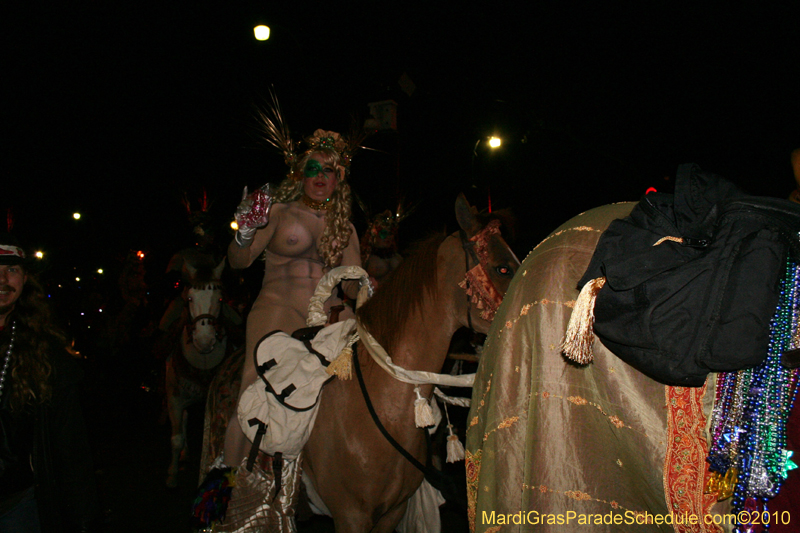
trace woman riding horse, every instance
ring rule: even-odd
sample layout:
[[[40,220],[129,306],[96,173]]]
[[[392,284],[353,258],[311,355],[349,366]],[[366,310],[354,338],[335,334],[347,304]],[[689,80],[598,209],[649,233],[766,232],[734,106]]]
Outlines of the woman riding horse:
[[[266,264],[262,287],[248,316],[246,334],[246,350],[240,390],[244,392],[257,378],[256,368],[250,363],[255,346],[267,333],[278,330],[290,333],[306,326],[309,301],[320,279],[326,271],[336,266],[360,265],[360,255],[355,228],[349,220],[351,213],[351,193],[347,178],[354,146],[337,133],[318,129],[307,141],[309,147],[303,154],[295,155],[291,138],[276,113],[276,121],[264,116],[268,137],[272,143],[282,149],[290,168],[288,175],[273,194],[265,187],[248,196],[246,187],[243,200],[236,211],[238,230],[228,249],[228,259],[231,266],[240,269],[249,267],[260,255]],[[225,437],[224,462],[235,467],[246,462],[252,444],[245,436],[236,417],[231,417]],[[283,483],[289,490],[296,484],[299,471],[294,463],[283,470],[289,478]],[[293,514],[293,502],[281,502],[284,515],[276,514],[274,520],[280,524]],[[237,513],[248,513],[243,508],[240,512],[235,491],[227,513],[233,520]],[[239,468],[240,476],[245,475],[245,468]],[[329,301],[329,307],[337,302]]]

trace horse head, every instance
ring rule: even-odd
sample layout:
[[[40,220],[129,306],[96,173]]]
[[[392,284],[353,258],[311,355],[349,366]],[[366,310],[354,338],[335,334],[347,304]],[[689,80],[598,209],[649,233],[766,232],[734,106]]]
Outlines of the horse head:
[[[191,334],[192,343],[197,351],[202,354],[210,353],[215,347],[220,334],[221,326],[218,319],[222,308],[222,285],[220,281],[225,264],[225,258],[215,267],[198,267],[187,263],[186,267],[190,282],[186,297],[189,311],[190,323],[188,327]]]
[[[517,258],[500,233],[501,221],[496,217],[479,215],[476,208],[471,207],[462,193],[456,200],[456,215],[460,228],[459,234],[465,257],[465,270],[464,279],[458,284],[466,293],[466,299],[469,303],[469,309],[463,313],[466,321],[462,325],[485,334],[520,264]]]

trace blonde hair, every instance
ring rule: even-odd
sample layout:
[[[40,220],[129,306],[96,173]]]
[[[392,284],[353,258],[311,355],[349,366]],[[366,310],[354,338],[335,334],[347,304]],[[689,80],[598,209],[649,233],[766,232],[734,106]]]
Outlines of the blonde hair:
[[[351,211],[351,191],[346,176],[340,176],[332,195],[326,215],[326,227],[317,245],[317,250],[328,268],[332,268],[339,265],[345,248],[349,242],[352,232],[350,223]],[[321,148],[314,150],[309,150],[291,167],[288,175],[279,185],[274,196],[274,200],[279,203],[288,203],[299,199],[303,194],[303,177],[302,170],[313,153],[321,154],[326,157],[326,162],[341,166],[341,156],[336,150]]]

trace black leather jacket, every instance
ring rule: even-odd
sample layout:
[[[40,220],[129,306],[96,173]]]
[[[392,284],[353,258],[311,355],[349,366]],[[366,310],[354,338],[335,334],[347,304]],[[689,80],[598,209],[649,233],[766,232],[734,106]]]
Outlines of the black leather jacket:
[[[66,533],[96,530],[100,513],[91,455],[80,402],[79,384],[83,374],[76,361],[54,339],[50,350],[52,398],[47,403],[30,406],[22,413],[11,413],[8,405],[10,372],[6,377],[0,409],[0,510],[6,505],[10,508],[23,492],[34,484],[43,533]],[[8,341],[8,329],[0,333],[0,365],[4,362]]]

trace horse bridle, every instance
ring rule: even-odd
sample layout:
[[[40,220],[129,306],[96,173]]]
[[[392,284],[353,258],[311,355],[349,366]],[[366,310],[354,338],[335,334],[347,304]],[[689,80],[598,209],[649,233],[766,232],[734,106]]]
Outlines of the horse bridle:
[[[476,264],[480,262],[475,251],[475,242],[470,240],[467,236],[466,232],[462,229],[459,229],[459,235],[462,247],[465,254],[465,274],[470,271],[470,257],[472,257]],[[468,327],[471,331],[475,331],[472,323],[471,316],[470,302],[471,298],[467,292],[466,296],[467,300],[467,309],[466,313],[467,317]],[[464,283],[469,287],[469,280],[465,277]]]
[[[189,331],[190,333],[195,329],[198,322],[205,319],[209,321],[210,325],[214,327],[217,332],[217,336],[220,337],[220,332],[222,328],[220,324],[217,316],[209,314],[201,314],[191,320],[191,321],[188,325]],[[191,312],[190,317],[191,319]]]
[[[467,322],[470,330],[475,331],[472,323],[470,309],[471,303],[481,301],[485,305],[489,305],[489,309],[482,311],[482,317],[491,320],[499,304],[497,300],[498,291],[488,276],[486,254],[486,244],[487,236],[500,232],[499,227],[499,221],[494,220],[473,236],[469,238],[463,229],[459,230],[460,241],[465,254],[465,279],[458,285],[465,289],[467,301]],[[480,277],[479,283],[483,287],[477,287],[472,284],[470,278],[477,282]],[[494,295],[493,300],[488,300],[481,295]],[[470,269],[470,256],[476,265]]]
[[[187,311],[190,321],[186,326],[188,336],[191,337],[191,336],[196,328],[198,322],[202,320],[208,320],[210,325],[215,328],[215,336],[219,342],[225,335],[224,329],[219,320],[219,317],[208,313],[202,314],[192,318],[189,302],[187,300]],[[222,309],[220,307],[220,313],[222,313]]]

